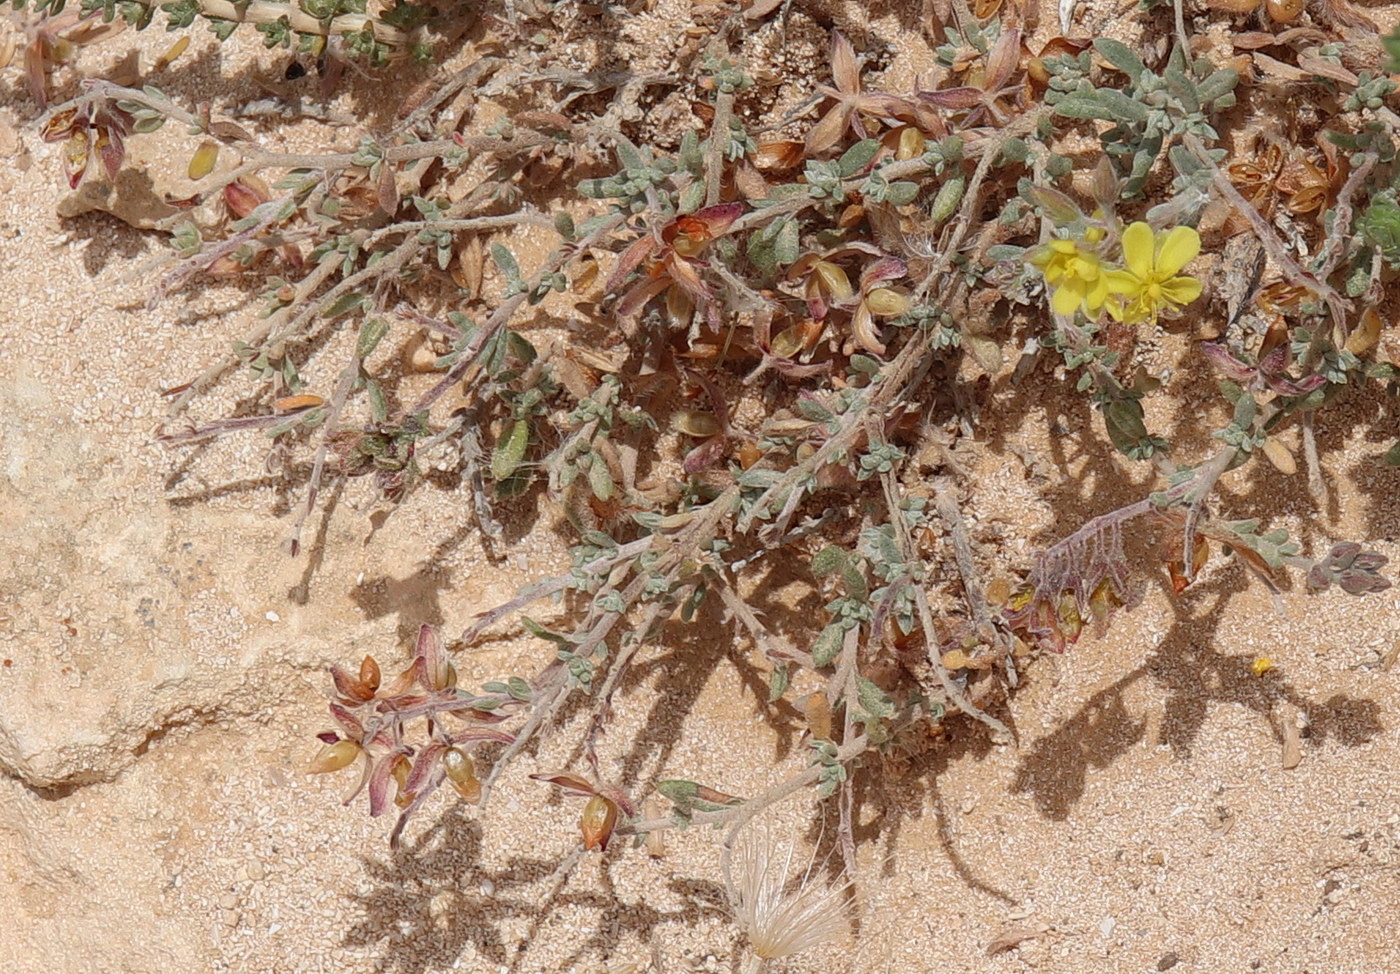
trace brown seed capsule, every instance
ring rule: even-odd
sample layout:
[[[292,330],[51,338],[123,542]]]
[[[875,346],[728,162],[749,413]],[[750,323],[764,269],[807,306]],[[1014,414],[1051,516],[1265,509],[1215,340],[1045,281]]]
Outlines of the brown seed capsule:
[[[459,748],[449,748],[443,753],[442,762],[444,771],[449,781],[462,797],[470,802],[476,802],[480,797],[481,785],[475,774],[474,765],[470,757]]]
[[[361,748],[358,743],[348,740],[340,740],[333,744],[326,745],[315,757],[306,770],[307,774],[329,773],[343,769],[352,763],[361,754]]]
[[[580,823],[586,851],[594,850],[605,851],[616,824],[618,812],[617,806],[610,800],[600,795],[593,795],[585,806]]]
[[[359,680],[373,691],[377,690],[381,681],[381,672],[376,660],[372,656],[366,655],[360,666]]]

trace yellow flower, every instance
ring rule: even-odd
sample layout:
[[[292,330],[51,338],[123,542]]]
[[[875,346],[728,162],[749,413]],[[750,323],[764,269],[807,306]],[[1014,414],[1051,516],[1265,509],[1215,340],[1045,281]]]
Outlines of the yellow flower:
[[[1123,233],[1122,245],[1126,270],[1106,271],[1106,285],[1115,294],[1106,301],[1107,310],[1116,320],[1132,323],[1155,320],[1161,310],[1178,308],[1192,302],[1201,294],[1202,286],[1199,279],[1178,274],[1200,251],[1200,236],[1194,228],[1182,226],[1155,235],[1147,223],[1138,221],[1130,225]]]
[[[1058,238],[1037,249],[1029,259],[1031,264],[1040,270],[1048,286],[1054,289],[1051,298],[1052,309],[1059,314],[1071,314],[1078,308],[1082,308],[1087,317],[1096,318],[1109,296],[1108,273],[1097,255],[1081,249],[1076,241]]]
[[[1258,657],[1251,663],[1251,669],[1256,676],[1261,677],[1270,671],[1274,668],[1274,662],[1269,657]]]

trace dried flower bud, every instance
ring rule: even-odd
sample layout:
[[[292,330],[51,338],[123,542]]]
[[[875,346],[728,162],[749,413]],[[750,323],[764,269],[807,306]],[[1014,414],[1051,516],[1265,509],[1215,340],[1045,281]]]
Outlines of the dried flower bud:
[[[264,181],[253,175],[246,175],[224,187],[223,191],[225,203],[231,215],[238,219],[247,218],[257,206],[271,199],[270,190]]]
[[[381,681],[381,670],[375,659],[371,655],[366,655],[361,663],[359,674],[360,681],[372,690],[377,690]]]
[[[872,314],[887,317],[897,316],[907,311],[910,306],[909,298],[889,288],[878,288],[870,292],[866,299],[866,303],[869,307]]]
[[[348,740],[341,740],[335,743],[325,746],[316,756],[308,767],[306,774],[316,774],[338,771],[350,765],[363,751],[358,743]]]
[[[460,749],[454,747],[446,749],[442,757],[443,769],[450,783],[466,801],[475,802],[480,799],[481,785],[476,776],[473,763],[470,757]]]
[[[581,819],[580,825],[584,840],[585,851],[597,850],[605,851],[616,825],[618,810],[615,803],[600,795],[593,795],[585,806]]]

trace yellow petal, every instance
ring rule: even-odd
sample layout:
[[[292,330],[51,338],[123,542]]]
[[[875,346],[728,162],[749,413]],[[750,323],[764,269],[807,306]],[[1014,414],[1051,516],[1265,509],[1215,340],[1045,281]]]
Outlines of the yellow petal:
[[[1101,276],[1089,288],[1085,298],[1085,309],[1087,316],[1096,317],[1102,309],[1109,294],[1108,284],[1105,277]]]
[[[1123,233],[1122,244],[1124,259],[1128,269],[1139,279],[1147,279],[1152,273],[1153,269],[1155,244],[1152,230],[1146,222],[1138,221],[1130,225]]]
[[[1190,303],[1200,296],[1202,289],[1202,284],[1198,279],[1187,276],[1177,276],[1165,282],[1161,285],[1163,295],[1172,303],[1179,306],[1183,306]]]
[[[1198,255],[1201,247],[1200,237],[1195,229],[1185,226],[1177,226],[1165,235],[1156,259],[1156,272],[1160,278],[1173,277]]]
[[[1065,315],[1072,314],[1079,306],[1083,298],[1083,291],[1068,284],[1055,290],[1051,303],[1055,313]]]
[[[1137,295],[1142,289],[1142,281],[1132,273],[1120,270],[1115,270],[1105,273],[1104,279],[1109,289],[1117,293],[1127,295]]]

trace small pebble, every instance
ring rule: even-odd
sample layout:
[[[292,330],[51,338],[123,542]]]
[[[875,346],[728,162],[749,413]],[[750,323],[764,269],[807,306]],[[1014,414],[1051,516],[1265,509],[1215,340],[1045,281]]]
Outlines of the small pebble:
[[[1173,951],[1169,951],[1160,958],[1156,965],[1156,969],[1160,972],[1164,972],[1176,966],[1179,961],[1179,957],[1177,953]]]
[[[221,895],[218,901],[219,907],[225,910],[232,910],[238,905],[238,899],[235,893],[229,892]]]
[[[260,861],[254,860],[247,865],[246,870],[249,879],[256,882],[262,880],[265,875],[265,870]]]
[[[265,613],[265,617],[269,622],[280,622],[280,616],[277,612],[269,610]]]

